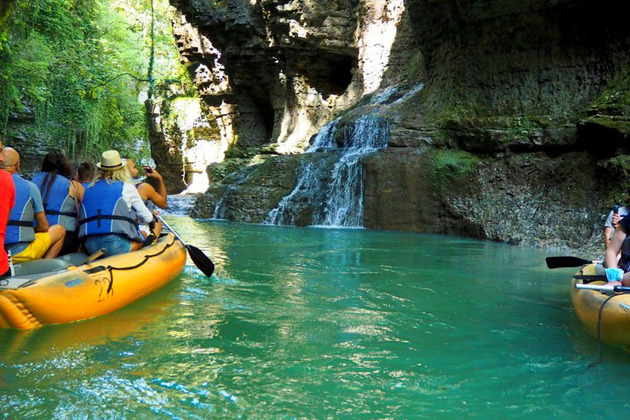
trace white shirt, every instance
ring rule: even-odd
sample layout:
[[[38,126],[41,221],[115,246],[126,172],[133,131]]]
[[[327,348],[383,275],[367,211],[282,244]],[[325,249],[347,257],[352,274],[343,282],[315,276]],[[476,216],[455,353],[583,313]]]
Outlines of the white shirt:
[[[619,208],[618,212],[621,217],[624,217],[630,214],[630,209],[626,206],[624,206]],[[609,227],[612,228],[612,223],[613,211],[610,211],[605,223],[605,228]]]
[[[153,219],[153,213],[147,208],[134,185],[128,183],[124,183],[122,193],[123,198],[129,207],[135,211],[139,224],[149,224]]]

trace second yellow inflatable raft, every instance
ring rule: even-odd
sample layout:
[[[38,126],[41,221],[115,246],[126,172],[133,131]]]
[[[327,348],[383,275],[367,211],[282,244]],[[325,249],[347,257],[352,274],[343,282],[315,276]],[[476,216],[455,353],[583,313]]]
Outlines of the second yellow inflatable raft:
[[[576,288],[576,284],[583,284],[593,279],[601,278],[602,280],[590,281],[590,285],[603,285],[607,283],[604,276],[596,272],[596,264],[586,264],[573,277],[571,289],[571,296],[574,308],[577,316],[589,334],[607,344],[624,348],[630,351],[630,293],[604,293],[598,290],[582,289]]]
[[[38,274],[20,274],[19,269],[15,276],[0,281],[0,328],[32,329],[43,325],[68,323],[104,315],[127,305],[163,287],[180,274],[186,262],[186,247],[170,233],[159,239],[155,244],[136,251],[105,258],[82,264],[73,265],[62,260],[45,260],[37,263],[50,269],[46,272]]]

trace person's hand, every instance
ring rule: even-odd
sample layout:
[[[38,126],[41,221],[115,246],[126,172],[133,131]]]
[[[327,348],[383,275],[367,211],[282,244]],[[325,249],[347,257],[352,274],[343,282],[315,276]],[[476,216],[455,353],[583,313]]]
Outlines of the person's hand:
[[[620,214],[617,213],[613,214],[613,215],[611,223],[614,229],[615,227],[615,230],[617,225],[621,219],[622,218]]]
[[[160,180],[163,178],[161,174],[155,169],[152,169],[152,171],[146,173],[147,177],[156,178],[154,179]]]
[[[608,282],[618,281],[622,281],[623,279],[624,273],[622,269],[618,268],[606,268],[605,272]]]

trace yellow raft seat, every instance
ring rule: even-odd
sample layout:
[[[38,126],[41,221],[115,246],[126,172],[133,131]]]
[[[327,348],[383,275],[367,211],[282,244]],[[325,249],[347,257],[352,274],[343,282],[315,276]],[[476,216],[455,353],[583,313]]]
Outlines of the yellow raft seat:
[[[170,233],[163,236],[154,244],[133,252],[113,256],[89,262],[72,264],[72,259],[41,260],[16,266],[16,276],[0,280],[0,328],[31,329],[50,324],[61,324],[88,319],[110,313],[160,289],[178,276],[182,271],[186,261],[186,247]],[[84,255],[83,262],[88,259]]]
[[[572,302],[577,316],[588,333],[599,339],[604,343],[630,350],[630,293],[604,293],[600,290],[582,289],[576,288],[576,284],[582,284],[587,283],[589,277],[597,280],[588,282],[593,285],[603,285],[607,283],[605,276],[601,274],[601,270],[596,271],[596,264],[586,264],[574,276],[572,280],[571,291]]]

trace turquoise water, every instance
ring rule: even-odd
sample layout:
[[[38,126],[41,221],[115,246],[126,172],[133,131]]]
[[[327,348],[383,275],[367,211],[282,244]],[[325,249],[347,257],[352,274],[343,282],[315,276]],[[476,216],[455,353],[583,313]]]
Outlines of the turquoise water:
[[[587,367],[599,358],[597,343],[582,330],[571,309],[568,284],[572,269],[547,270],[543,258],[554,253],[464,238],[362,230],[304,229],[194,221],[188,218],[170,216],[169,221],[189,243],[203,249],[218,265],[214,276],[208,280],[192,265],[187,265],[184,274],[165,289],[114,314],[81,323],[47,327],[32,332],[0,331],[0,418],[88,418],[387,419],[484,417],[489,418],[614,418],[628,413],[630,354],[605,346],[603,364]]]

